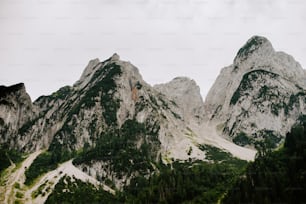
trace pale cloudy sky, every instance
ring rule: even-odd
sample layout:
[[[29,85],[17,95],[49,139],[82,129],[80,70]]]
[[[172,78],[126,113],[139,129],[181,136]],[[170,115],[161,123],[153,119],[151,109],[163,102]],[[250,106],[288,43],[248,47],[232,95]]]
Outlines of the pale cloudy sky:
[[[262,35],[267,37],[272,43],[275,49],[284,51],[290,54],[306,68],[306,1],[302,0],[178,0],[0,0],[0,84],[9,85],[20,82],[24,82],[33,101],[40,95],[48,95],[65,85],[72,85],[79,77],[90,59],[97,58],[104,60],[116,52],[120,55],[123,60],[129,61],[138,67],[145,80],[151,84],[166,82],[177,76],[187,76],[195,80],[200,86],[204,98],[222,68],[231,64],[239,48],[253,35]]]

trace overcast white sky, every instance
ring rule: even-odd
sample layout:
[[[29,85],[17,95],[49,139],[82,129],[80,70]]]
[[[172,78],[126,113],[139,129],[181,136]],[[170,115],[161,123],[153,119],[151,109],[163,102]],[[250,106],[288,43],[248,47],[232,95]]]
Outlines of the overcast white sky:
[[[199,84],[204,98],[222,68],[231,64],[239,48],[253,35],[262,35],[267,37],[272,43],[275,49],[284,51],[291,55],[306,69],[306,1],[301,0],[166,0],[0,0],[0,84],[9,85],[23,81],[33,101],[40,95],[50,94],[65,85],[72,85],[79,77],[90,59],[98,58],[102,61],[117,52],[123,60],[129,61],[138,67],[143,77],[148,83],[153,84],[166,82],[177,76],[187,76],[193,79]]]

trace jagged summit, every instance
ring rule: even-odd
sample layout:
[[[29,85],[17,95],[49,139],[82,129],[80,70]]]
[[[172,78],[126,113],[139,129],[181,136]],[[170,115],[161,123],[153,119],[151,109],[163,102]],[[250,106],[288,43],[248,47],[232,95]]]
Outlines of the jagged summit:
[[[267,38],[253,35],[238,52],[233,64],[223,69],[208,94],[204,104],[198,86],[195,81],[187,77],[177,77],[167,83],[151,86],[144,81],[136,66],[127,61],[120,60],[119,54],[115,53],[105,61],[94,59],[89,62],[78,81],[72,86],[65,86],[48,96],[42,96],[32,103],[22,83],[8,87],[0,85],[0,143],[22,152],[38,151],[28,157],[32,160],[26,159],[15,175],[20,175],[20,180],[6,179],[11,187],[6,195],[14,194],[15,184],[20,184],[26,203],[31,197],[38,203],[43,203],[56,186],[64,174],[74,178],[95,179],[103,184],[111,185],[111,192],[125,190],[127,186],[143,186],[141,178],[149,178],[160,173],[165,166],[155,164],[160,162],[176,164],[166,166],[172,168],[179,167],[174,160],[184,160],[193,169],[194,161],[203,160],[226,164],[228,156],[219,158],[218,148],[227,151],[236,157],[246,160],[253,160],[256,153],[254,146],[262,142],[272,148],[280,144],[286,134],[301,115],[306,115],[306,73],[295,59],[283,52],[276,52]],[[31,167],[36,168],[40,165],[41,161],[45,161],[38,173],[49,171],[41,177],[28,177]],[[24,173],[27,178],[40,180],[31,187],[24,188]],[[197,167],[194,172],[202,169]],[[39,154],[40,159],[34,159]],[[229,162],[230,167],[235,163]],[[34,198],[37,191],[39,196]],[[33,161],[32,166],[27,165]]]
[[[294,81],[298,85],[302,87],[306,87],[305,75],[305,71],[297,61],[291,56],[283,52],[275,51],[271,43],[267,38],[260,36],[254,36],[250,38],[242,48],[240,48],[234,60],[233,64],[231,68],[228,68],[240,79],[244,73],[248,72],[253,70],[260,69],[275,73],[289,80]]]
[[[205,104],[206,113],[211,120],[216,122],[223,135],[232,137],[234,142],[242,138],[241,133],[248,135],[251,139],[243,138],[249,142],[261,138],[264,134],[270,135],[273,140],[278,142],[290,129],[292,125],[301,114],[306,112],[303,104],[306,87],[306,79],[305,70],[289,55],[283,52],[276,52],[267,37],[254,36],[239,50],[233,64],[222,69],[220,74],[206,97]]]
[[[156,89],[167,96],[171,98],[178,103],[178,104],[183,110],[184,117],[186,121],[199,122],[200,122],[202,118],[204,115],[204,111],[203,100],[200,92],[200,88],[196,83],[195,81],[187,77],[177,77],[167,83],[155,85],[154,88]]]
[[[3,97],[8,94],[14,92],[21,90],[25,91],[25,87],[24,83],[17,83],[19,84],[15,84],[10,86],[0,86],[0,98]]]
[[[102,62],[97,58],[95,59],[90,60],[88,64],[82,74],[80,78],[74,85],[77,89],[81,89],[85,87],[91,80],[94,75],[99,69],[103,69],[106,65],[115,63],[116,64],[120,66],[121,66],[123,72],[131,72],[137,75],[139,75],[139,73],[138,69],[129,62],[124,61],[120,60],[120,56],[116,53],[114,53],[111,57],[106,60]]]
[[[33,110],[31,98],[27,93],[25,87],[24,83],[20,83],[10,86],[0,86],[0,144],[7,142],[10,139],[13,144],[17,143],[17,140],[13,141],[16,137],[17,139],[16,134],[17,130],[26,122],[32,119],[34,110]]]
[[[120,60],[120,56],[116,53],[115,53],[111,56],[110,61],[119,61]]]
[[[267,38],[260,36],[253,36],[246,42],[244,46],[240,48],[234,60],[234,64],[238,64],[247,59],[250,58],[251,55],[254,55],[258,57],[265,57],[269,56],[275,52],[273,47],[271,43]]]
[[[261,49],[265,47],[272,51],[274,50],[271,43],[266,37],[260,36],[252,36],[245,44],[242,48],[240,48],[237,54],[238,57],[245,56],[246,56],[249,54],[250,54],[256,50]]]
[[[91,80],[94,75],[99,69],[103,69],[105,65],[113,63],[126,63],[122,61],[120,61],[120,56],[116,53],[114,53],[111,57],[106,60],[102,62],[97,58],[90,60],[88,64],[84,70],[80,78],[74,85],[75,88],[77,89],[81,89],[85,87]]]
[[[16,90],[14,89],[20,89],[25,88],[25,84],[23,83],[19,83],[9,86],[7,86],[1,85],[0,88],[5,88],[12,89]]]
[[[88,64],[84,70],[80,78],[74,85],[76,87],[82,88],[89,82],[91,77],[92,77],[94,73],[98,68],[99,63],[100,65],[100,60],[98,58],[90,60]]]

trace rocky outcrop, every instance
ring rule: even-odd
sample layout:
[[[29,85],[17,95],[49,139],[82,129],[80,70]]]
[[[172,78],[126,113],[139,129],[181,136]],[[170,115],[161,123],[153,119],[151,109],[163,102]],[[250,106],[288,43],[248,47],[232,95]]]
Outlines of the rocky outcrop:
[[[276,52],[269,41],[265,37],[254,36],[239,50],[232,65],[223,69],[209,92],[205,101],[205,109],[210,121],[218,124],[220,131],[225,137],[229,137],[239,144],[248,144],[266,138],[272,140],[274,144],[279,142],[289,130],[300,114],[306,114],[305,103],[305,87],[306,77],[305,72],[299,64],[290,56],[282,52]],[[241,136],[241,133],[248,135],[250,140]],[[239,141],[243,138],[248,141]]]
[[[13,146],[13,140],[18,140],[17,134],[19,129],[27,122],[33,118],[35,114],[35,110],[32,104],[30,97],[26,92],[24,84],[20,83],[9,87],[4,86],[0,86],[0,143],[11,143]]]
[[[155,85],[154,88],[164,95],[170,99],[172,104],[178,106],[182,111],[183,120],[190,124],[196,123],[201,124],[205,115],[204,110],[204,105],[199,86],[197,85],[195,81],[190,79],[186,77],[178,77],[167,83],[163,84]]]
[[[96,59],[90,60],[88,64],[82,74],[80,78],[74,85],[76,87],[80,89],[84,88],[84,86],[88,83],[98,67],[100,61],[97,57]]]
[[[50,157],[50,163],[55,164],[74,158],[69,164],[73,168],[72,163],[80,170],[102,182],[121,190],[130,183],[131,179],[140,176],[146,178],[158,171],[159,162],[171,163],[175,160],[206,160],[206,155],[219,153],[210,152],[203,144],[216,147],[228,151],[234,156],[246,160],[254,159],[256,152],[253,147],[260,141],[277,146],[301,114],[306,114],[306,73],[292,57],[282,52],[276,52],[269,41],[265,37],[254,36],[239,50],[233,64],[223,69],[208,94],[204,104],[198,85],[194,81],[185,77],[178,77],[167,83],[152,86],[144,81],[137,67],[129,62],[121,60],[117,53],[101,63],[99,59],[91,60],[78,81],[72,86],[66,86],[47,96],[40,96],[33,104],[22,83],[9,87],[0,86],[0,144],[6,143],[11,148],[26,152],[32,152],[36,150],[47,149],[46,160]]]
[[[265,37],[254,36],[239,50],[232,65],[223,69],[209,93],[204,104],[199,89],[194,81],[185,77],[178,77],[167,83],[152,87],[143,80],[137,68],[129,62],[124,61],[116,54],[101,63],[97,58],[90,61],[79,80],[72,86],[66,86],[48,96],[39,97],[33,104],[26,93],[23,85],[17,85],[13,87],[2,87],[0,108],[1,142],[10,143],[12,147],[28,151],[32,151],[43,148],[67,152],[73,152],[88,147],[94,147],[99,139],[109,132],[119,131],[129,121],[144,125],[147,131],[145,135],[133,142],[139,146],[147,142],[154,145],[154,156],[161,155],[164,161],[171,161],[171,158],[184,160],[189,158],[204,159],[206,154],[198,148],[199,144],[206,143],[227,149],[231,152],[236,152],[231,145],[217,137],[222,136],[240,145],[250,145],[265,138],[270,138],[276,145],[300,115],[305,113],[305,72],[301,67],[292,57],[281,52],[276,52],[269,41]],[[158,143],[153,139],[150,135],[157,135]],[[242,153],[235,155],[243,158]]]

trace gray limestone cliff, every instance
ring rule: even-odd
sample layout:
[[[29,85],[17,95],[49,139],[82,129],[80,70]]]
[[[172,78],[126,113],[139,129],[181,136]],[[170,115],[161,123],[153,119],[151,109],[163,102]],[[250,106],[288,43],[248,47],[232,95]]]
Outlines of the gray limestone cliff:
[[[18,140],[17,133],[18,135],[18,130],[22,128],[24,124],[25,124],[35,116],[35,110],[32,104],[30,97],[26,92],[24,84],[20,83],[9,87],[4,86],[0,86],[0,143],[4,143],[10,140],[12,141],[14,140]],[[13,140],[11,138],[15,138]]]
[[[295,61],[293,57],[282,52],[276,52],[269,41],[265,37],[254,36],[239,50],[232,65],[223,69],[210,90],[205,101],[205,109],[210,121],[218,126],[220,133],[226,137],[229,137],[239,144],[246,145],[267,138],[275,144],[281,141],[300,115],[306,113],[305,104],[305,91],[306,75],[299,63]]]
[[[179,106],[182,111],[184,120],[190,123],[196,123],[200,124],[203,120],[205,114],[204,111],[204,105],[199,86],[197,85],[195,81],[190,79],[186,77],[178,77],[167,83],[163,84],[155,85],[154,88],[167,97],[169,97],[175,103]]]

